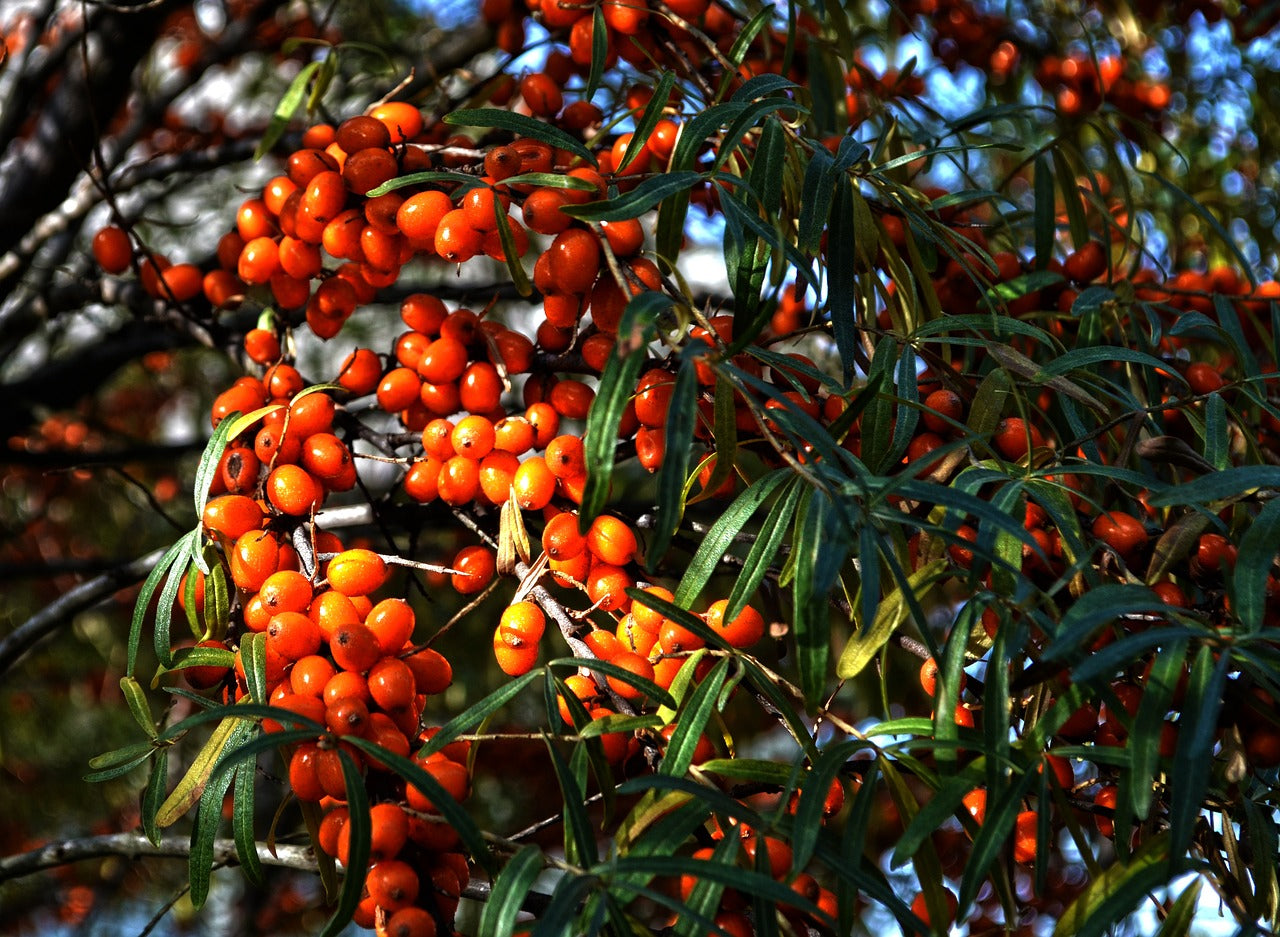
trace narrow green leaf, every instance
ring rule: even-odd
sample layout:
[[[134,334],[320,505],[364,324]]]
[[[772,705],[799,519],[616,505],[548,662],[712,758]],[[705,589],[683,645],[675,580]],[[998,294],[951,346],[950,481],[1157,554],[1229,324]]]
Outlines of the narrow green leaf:
[[[189,868],[190,901],[195,909],[199,910],[207,899],[214,855],[214,846],[222,816],[222,809],[224,797],[233,780],[233,773],[224,771],[211,776],[200,797],[195,823],[192,829]],[[256,726],[240,721],[233,728],[227,741],[227,749],[233,751],[256,732]]]
[[[210,488],[231,435],[231,431],[237,425],[237,418],[241,415],[239,411],[235,411],[225,417],[214,431],[202,454],[197,467],[193,490],[196,518],[202,517],[209,496]]]
[[[1232,607],[1235,616],[1243,628],[1252,633],[1259,631],[1264,623],[1268,580],[1280,540],[1280,499],[1267,502],[1245,530],[1239,541],[1238,557],[1231,575],[1234,588]]]
[[[1036,268],[1042,270],[1046,268],[1051,260],[1056,231],[1055,183],[1050,162],[1042,152],[1036,157],[1034,172],[1034,247]]]
[[[1090,883],[1058,920],[1052,937],[1101,937],[1145,900],[1150,892],[1167,882],[1174,872],[1169,868],[1169,842],[1166,836],[1158,835],[1143,843],[1127,862],[1118,861]],[[1186,859],[1176,858],[1172,863],[1179,871],[1187,865]]]
[[[851,756],[863,746],[861,742],[854,740],[828,746],[800,781],[800,793],[795,812],[792,840],[793,860],[792,867],[794,872],[798,873],[806,868],[811,860],[823,827],[825,806],[831,786]]]
[[[707,533],[675,591],[675,604],[688,608],[695,600],[718,567],[734,538],[759,508],[791,474],[788,469],[778,469],[761,477],[736,498]]]
[[[610,42],[609,31],[604,18],[602,5],[597,5],[592,12],[592,52],[586,86],[583,96],[583,100],[590,100],[599,88],[604,75]]]
[[[519,256],[507,213],[500,200],[494,198],[494,210],[501,247],[507,268],[517,292],[523,297],[528,298],[533,294],[533,286]]]
[[[409,783],[417,787],[431,802],[444,819],[458,834],[467,852],[491,874],[497,874],[494,859],[476,823],[436,780],[413,760],[392,752],[365,739],[351,736],[348,742],[370,755]],[[474,713],[469,711],[460,715],[474,718]],[[530,673],[540,675],[538,670]],[[430,744],[437,740],[433,737]]]
[[[909,608],[903,597],[902,589],[898,588],[881,603],[871,626],[852,636],[841,653],[836,670],[838,678],[845,680],[855,677],[872,660],[898,627],[905,623],[908,616]],[[947,560],[936,558],[910,574],[908,578],[908,586],[917,597],[922,596],[947,566]]]
[[[1062,660],[1086,647],[1089,638],[1098,627],[1113,621],[1124,614],[1164,610],[1164,604],[1148,587],[1135,585],[1105,584],[1088,592],[1073,602],[1061,620],[1057,634],[1040,659],[1045,662]]]
[[[469,707],[449,721],[418,750],[417,755],[423,757],[441,750],[460,735],[474,728],[513,699],[533,681],[544,675],[543,668],[536,668],[527,674],[505,683],[488,696]]]
[[[544,859],[541,849],[535,845],[530,844],[519,850],[511,859],[494,882],[480,918],[479,937],[505,937],[513,932],[518,914],[534,882],[542,871]]]
[[[1040,779],[1039,772],[1027,771],[1006,791],[988,791],[985,819],[974,839],[960,888],[958,917],[967,913],[991,866],[1012,837],[1017,815],[1022,809],[1022,800]]]
[[[170,633],[170,627],[174,606],[177,599],[183,575],[187,574],[192,562],[192,551],[200,535],[199,527],[180,539],[174,547],[177,551],[167,578],[160,592],[153,627],[153,644],[158,661],[164,666],[171,666],[173,660]]]
[[[608,360],[601,376],[599,386],[587,417],[585,434],[585,454],[588,470],[579,517],[579,525],[584,531],[601,511],[609,496],[617,446],[618,427],[627,404],[634,395],[638,376],[647,356],[646,345],[653,334],[657,316],[671,305],[671,299],[662,293],[646,292],[633,297],[623,312],[618,349]],[[629,351],[623,341],[624,337],[631,346]],[[638,335],[631,337],[633,330],[638,330]]]
[[[551,739],[543,736],[562,795],[564,824],[564,847],[567,861],[576,865],[591,865],[598,861],[598,854],[594,832],[584,802],[584,793],[577,779]]]
[[[268,702],[269,692],[266,675],[266,632],[254,632],[245,635],[241,640],[240,653],[244,666],[247,696],[252,701],[264,705]]]
[[[660,773],[681,776],[688,770],[706,725],[714,711],[718,695],[728,673],[730,658],[722,658],[694,689],[680,713],[659,767]]]
[[[135,672],[136,660],[142,629],[151,600],[163,580],[179,557],[187,547],[185,536],[170,547],[163,555],[149,574],[142,586],[133,611],[129,639],[126,671],[131,675]]]
[[[705,178],[700,172],[681,170],[656,175],[646,179],[633,189],[613,199],[576,205],[564,205],[561,210],[566,214],[585,221],[603,221],[614,222],[638,217],[679,192],[686,192]]]
[[[825,686],[830,652],[830,610],[828,599],[831,582],[825,582],[821,567],[834,559],[842,564],[846,553],[833,536],[835,513],[831,501],[823,491],[815,489],[808,500],[806,509],[798,513],[794,544],[795,572],[793,582],[793,624],[799,685],[807,707],[812,711],[818,705]]]
[[[1201,878],[1195,878],[1181,893],[1170,908],[1155,937],[1188,937],[1193,923],[1198,915],[1200,898],[1203,882]]]
[[[238,860],[248,880],[255,885],[263,884],[262,867],[258,856],[254,824],[256,760],[241,763],[234,771],[233,808],[232,825]]]
[[[168,776],[168,748],[162,748],[156,751],[149,778],[141,798],[140,807],[140,820],[144,834],[150,842],[158,845],[160,840],[159,828],[156,819],[159,808],[164,799]]]
[[[158,734],[145,694],[137,680],[131,676],[125,676],[120,679],[120,686],[131,714],[136,722],[150,738],[155,739]]]
[[[675,702],[667,691],[655,683],[607,660],[570,657],[551,660],[546,664],[547,668],[577,668],[584,667],[620,681],[644,693],[649,699],[661,705],[675,707]]]
[[[1184,637],[1163,643],[1153,662],[1126,747],[1132,767],[1128,792],[1134,817],[1140,821],[1146,820],[1151,809],[1153,794],[1152,779],[1158,775],[1160,745],[1166,712],[1171,708],[1176,684],[1182,674],[1187,654],[1188,640]],[[1116,830],[1127,828],[1127,824],[1116,823]]]
[[[661,75],[655,88],[638,121],[632,136],[632,142],[615,171],[620,173],[625,170],[644,149],[654,129],[661,119],[670,99],[671,92],[675,85],[676,76],[673,71],[665,70]]]
[[[307,86],[321,63],[313,61],[304,66],[294,78],[274,110],[272,117],[254,152],[254,160],[259,160],[269,152],[283,135],[290,121],[305,97]]]
[[[666,552],[683,516],[684,506],[684,490],[687,477],[697,415],[698,388],[695,364],[691,356],[681,360],[672,393],[665,431],[665,455],[658,479],[657,520],[646,555],[646,565],[650,572],[655,571]]]
[[[478,128],[490,127],[509,131],[523,137],[533,138],[551,146],[567,150],[581,156],[593,166],[597,165],[594,154],[578,139],[557,127],[529,116],[497,108],[458,109],[446,115],[443,121],[449,125]]]
[[[349,856],[344,871],[342,886],[337,907],[321,932],[320,937],[337,937],[349,924],[359,904],[364,888],[365,871],[368,867],[371,848],[371,827],[368,798],[363,778],[354,758],[346,751],[338,747],[348,799]]]
[[[577,932],[572,924],[588,894],[599,887],[601,883],[594,876],[566,874],[557,883],[550,902],[533,926],[532,937],[558,937]]]
[[[799,479],[792,479],[785,483],[781,495],[772,507],[754,540],[728,598],[728,607],[725,613],[727,620],[734,620],[756,593],[792,525],[802,489]]]
[[[827,222],[827,263],[828,287],[826,307],[840,359],[843,378],[846,383],[851,379],[857,364],[857,348],[859,337],[856,325],[857,288],[859,267],[856,256],[855,231],[853,205],[854,197],[852,183],[847,174],[842,174],[836,178],[835,194]],[[885,342],[882,347],[892,344]]]
[[[1169,849],[1171,857],[1181,857],[1186,854],[1192,839],[1196,821],[1201,812],[1213,762],[1214,739],[1217,732],[1218,716],[1223,704],[1223,689],[1233,656],[1228,653],[1215,654],[1213,647],[1205,645],[1196,654],[1185,694],[1172,772],[1169,811]]]

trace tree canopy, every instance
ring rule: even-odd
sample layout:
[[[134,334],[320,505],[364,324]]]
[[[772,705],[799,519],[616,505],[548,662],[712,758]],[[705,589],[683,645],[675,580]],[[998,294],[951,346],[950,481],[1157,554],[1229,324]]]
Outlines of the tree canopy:
[[[52,0],[0,12],[0,421],[3,425],[0,797],[0,915],[20,933],[103,925],[122,933],[222,919],[240,933],[519,934],[1186,933],[1214,914],[1241,930],[1271,932],[1280,920],[1276,799],[1280,775],[1280,426],[1277,216],[1280,10],[1226,0],[1061,3],[965,0],[485,0],[481,6],[231,0],[86,5]]]

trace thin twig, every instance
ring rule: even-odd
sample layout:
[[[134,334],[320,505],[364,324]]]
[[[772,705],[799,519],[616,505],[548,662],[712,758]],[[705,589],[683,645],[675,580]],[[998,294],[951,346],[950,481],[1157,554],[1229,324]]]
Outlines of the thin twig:
[[[143,580],[163,555],[167,548],[161,548],[73,588],[46,606],[13,631],[0,640],[0,674],[6,672],[22,655],[39,641],[73,618],[78,613],[94,606],[122,589]]]

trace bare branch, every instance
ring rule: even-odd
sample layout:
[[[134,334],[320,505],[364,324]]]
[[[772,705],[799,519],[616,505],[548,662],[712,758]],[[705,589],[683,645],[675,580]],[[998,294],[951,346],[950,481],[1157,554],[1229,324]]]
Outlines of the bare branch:
[[[165,548],[160,548],[120,567],[73,588],[45,607],[0,640],[0,675],[12,667],[31,647],[69,621],[78,613],[94,606],[113,595],[121,589],[134,584],[145,578],[164,554]]]

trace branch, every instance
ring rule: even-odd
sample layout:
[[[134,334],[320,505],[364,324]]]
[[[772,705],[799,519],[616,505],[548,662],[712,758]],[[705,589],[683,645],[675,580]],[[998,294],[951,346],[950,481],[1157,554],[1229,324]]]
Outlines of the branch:
[[[0,858],[0,882],[17,878],[82,860],[114,856],[135,859],[142,857],[187,858],[190,854],[190,839],[186,837],[165,837],[156,845],[139,833],[115,833],[57,842],[27,852]],[[312,871],[317,869],[314,853],[310,846],[276,844],[274,853],[264,844],[258,843],[257,850],[260,861],[266,865]],[[235,840],[221,839],[214,842],[213,861],[219,864],[237,864]]]
[[[191,840],[186,837],[165,837],[155,844],[139,833],[114,833],[52,843],[27,852],[0,858],[0,883],[84,860],[108,857],[119,857],[136,860],[142,857],[188,859],[191,851]],[[259,841],[255,845],[259,860],[264,865],[306,872],[317,872],[317,863],[314,851],[310,845],[275,844],[274,849]],[[215,866],[239,865],[234,839],[214,840],[212,860]],[[480,901],[488,900],[491,890],[490,882],[471,880],[462,892],[462,897]],[[547,906],[551,896],[531,891],[524,902],[525,909],[536,912]]]
[[[32,616],[25,622],[0,640],[0,674],[5,673],[27,651],[39,641],[53,632],[76,614],[97,604],[123,588],[143,580],[163,555],[166,548],[160,548],[114,570],[73,588]]]

